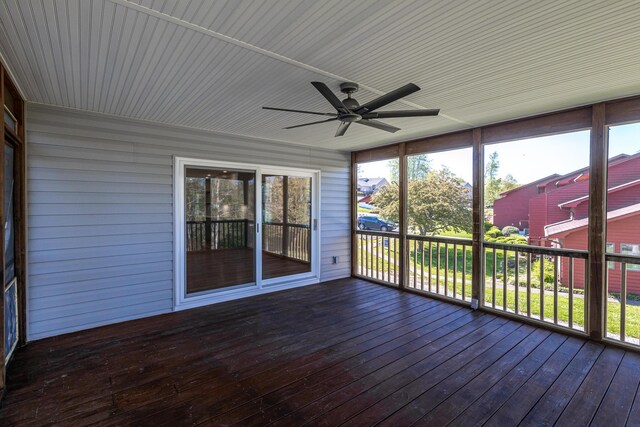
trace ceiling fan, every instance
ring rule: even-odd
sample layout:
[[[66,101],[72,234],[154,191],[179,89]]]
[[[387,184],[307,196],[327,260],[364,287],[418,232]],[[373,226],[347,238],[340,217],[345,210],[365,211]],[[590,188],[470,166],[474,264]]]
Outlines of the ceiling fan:
[[[364,104],[360,105],[351,95],[357,91],[359,87],[357,83],[347,82],[340,84],[340,91],[346,94],[347,98],[341,101],[324,82],[310,82],[320,92],[337,111],[336,113],[327,113],[271,107],[262,107],[262,109],[328,116],[332,116],[329,119],[287,127],[283,129],[290,129],[334,121],[341,121],[335,136],[337,137],[345,134],[351,123],[355,123],[394,133],[401,129],[373,119],[431,116],[437,116],[440,109],[401,110],[373,112],[377,109],[417,91],[421,89],[417,85],[410,83]]]

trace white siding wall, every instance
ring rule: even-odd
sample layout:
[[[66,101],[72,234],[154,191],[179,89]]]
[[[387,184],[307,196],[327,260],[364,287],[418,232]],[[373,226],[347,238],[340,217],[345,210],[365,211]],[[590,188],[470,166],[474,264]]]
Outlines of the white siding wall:
[[[206,132],[31,104],[28,108],[27,134],[28,226],[28,336],[31,340],[95,326],[171,311],[173,303],[172,218],[172,155],[240,162],[247,162],[321,169],[321,280],[327,280],[348,276],[350,268],[349,213],[349,155],[344,153],[218,135]],[[338,265],[330,264],[333,255],[340,256]]]

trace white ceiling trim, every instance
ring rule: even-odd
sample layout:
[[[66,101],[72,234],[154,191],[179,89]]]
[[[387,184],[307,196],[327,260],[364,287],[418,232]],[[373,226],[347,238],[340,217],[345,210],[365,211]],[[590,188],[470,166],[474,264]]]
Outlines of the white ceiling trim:
[[[350,79],[293,59],[234,38],[175,17],[132,2],[128,0],[110,0],[111,2],[149,15],[201,33],[217,39],[268,57],[315,73],[320,74],[332,79],[346,81],[354,81],[354,79]],[[439,116],[455,122],[469,126],[475,126],[473,124],[446,114],[440,113]],[[387,93],[380,90],[358,82],[359,86],[364,89],[379,95]],[[418,109],[423,109],[427,107],[402,99],[396,102]]]

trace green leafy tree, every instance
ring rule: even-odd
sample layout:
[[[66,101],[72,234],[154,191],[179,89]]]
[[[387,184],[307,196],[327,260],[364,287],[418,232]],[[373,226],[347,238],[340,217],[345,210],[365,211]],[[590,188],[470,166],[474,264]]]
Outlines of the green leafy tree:
[[[489,155],[485,168],[484,179],[484,200],[485,206],[493,206],[495,199],[497,199],[501,193],[518,187],[519,185],[514,177],[510,173],[503,178],[499,178],[498,175],[500,167],[500,162],[498,158],[498,153],[495,151]]]
[[[444,168],[438,171],[431,171],[422,179],[410,180],[408,186],[408,226],[418,230],[421,235],[436,234],[446,230],[465,231],[470,232],[472,225],[472,208],[468,190],[464,186],[464,181],[458,178],[447,169]],[[393,221],[398,221],[399,211],[399,188],[395,182],[378,191],[373,198],[372,203],[379,208],[381,216]]]
[[[407,175],[409,180],[424,179],[431,170],[431,161],[426,154],[421,154],[407,157]],[[391,182],[399,182],[399,160],[398,158],[390,160],[391,170]]]

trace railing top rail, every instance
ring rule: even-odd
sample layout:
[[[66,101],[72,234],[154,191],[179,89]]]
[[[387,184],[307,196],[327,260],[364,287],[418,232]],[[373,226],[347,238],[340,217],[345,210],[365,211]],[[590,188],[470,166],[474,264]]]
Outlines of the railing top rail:
[[[606,253],[605,256],[607,260],[612,261],[627,263],[634,264],[640,264],[640,256],[636,255],[615,254],[611,253]]]
[[[409,234],[406,238],[410,240],[423,241],[428,241],[444,243],[453,244],[468,245],[472,245],[472,239],[468,238],[452,237],[437,236],[433,236],[413,235]]]
[[[492,248],[503,250],[522,252],[542,255],[559,256],[564,256],[584,259],[588,259],[588,251],[562,248],[554,248],[533,246],[525,245],[509,244],[494,242],[483,242],[483,247]]]
[[[291,227],[306,228],[310,228],[309,224],[301,224],[291,223],[287,223],[286,225]],[[269,225],[284,226],[285,224],[281,222],[263,222],[263,225]]]
[[[235,219],[233,220],[211,220],[211,223],[241,223],[249,221],[250,220],[244,219]],[[186,223],[189,224],[205,224],[207,220],[196,220],[198,221],[192,220],[187,220]]]
[[[399,233],[393,232],[389,232],[366,230],[356,230],[356,234],[365,235],[379,236],[386,237],[390,237],[399,238]]]

